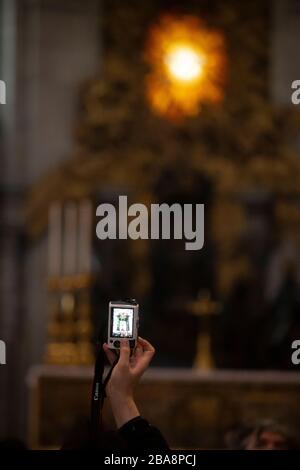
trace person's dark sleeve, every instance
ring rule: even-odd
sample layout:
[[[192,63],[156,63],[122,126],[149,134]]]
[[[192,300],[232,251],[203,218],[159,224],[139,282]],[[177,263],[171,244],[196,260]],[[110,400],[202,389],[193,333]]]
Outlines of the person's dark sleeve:
[[[163,436],[157,428],[151,425],[148,421],[143,418],[139,416],[131,420],[124,425],[119,429],[119,433],[126,442],[129,449],[137,451],[168,451],[169,447]]]

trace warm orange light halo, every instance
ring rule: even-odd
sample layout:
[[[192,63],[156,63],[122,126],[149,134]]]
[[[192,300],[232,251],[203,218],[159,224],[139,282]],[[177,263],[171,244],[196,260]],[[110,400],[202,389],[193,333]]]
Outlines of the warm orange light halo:
[[[180,120],[185,116],[194,116],[200,112],[202,103],[219,103],[223,97],[223,87],[225,67],[225,53],[224,40],[221,33],[206,28],[197,16],[162,16],[150,30],[146,50],[146,60],[150,66],[150,71],[146,78],[146,96],[151,108],[155,113],[172,120]]]

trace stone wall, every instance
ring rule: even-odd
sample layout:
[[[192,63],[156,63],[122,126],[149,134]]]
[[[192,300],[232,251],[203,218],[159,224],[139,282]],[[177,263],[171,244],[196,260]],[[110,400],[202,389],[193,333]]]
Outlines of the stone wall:
[[[0,324],[1,339],[7,341],[7,366],[1,367],[0,438],[6,434],[25,436],[24,379],[27,367],[42,360],[47,319],[45,276],[47,267],[45,262],[46,246],[45,237],[34,243],[29,243],[23,232],[23,211],[24,194],[29,186],[46,172],[68,157],[73,147],[73,130],[79,90],[83,80],[92,76],[101,65],[100,8],[100,0],[88,0],[84,2],[77,0],[26,0],[19,1],[5,0],[1,2],[3,9],[3,77],[7,82],[7,103],[1,119],[4,151],[1,156],[1,263],[0,296],[1,305]]]

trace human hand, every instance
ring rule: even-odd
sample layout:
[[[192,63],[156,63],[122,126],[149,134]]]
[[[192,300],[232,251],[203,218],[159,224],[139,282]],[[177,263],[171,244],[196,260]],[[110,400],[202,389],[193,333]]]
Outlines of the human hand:
[[[120,340],[120,354],[119,359],[114,368],[106,388],[106,393],[110,400],[112,410],[116,423],[119,428],[132,419],[140,415],[133,398],[133,390],[140,378],[147,368],[155,352],[153,346],[147,341],[139,337],[137,343],[136,348],[130,356],[130,349],[128,340]],[[117,355],[110,349],[106,343],[103,346],[104,351],[111,365],[113,365],[117,359]]]
[[[132,398],[134,388],[140,378],[148,367],[154,355],[155,351],[154,347],[147,341],[139,336],[137,344],[131,356],[130,353],[129,340],[120,340],[120,354],[119,359],[113,370],[106,388],[107,397],[118,396],[124,398]],[[113,350],[109,349],[108,345],[104,343],[103,348],[108,360],[111,365],[115,363],[117,356]]]

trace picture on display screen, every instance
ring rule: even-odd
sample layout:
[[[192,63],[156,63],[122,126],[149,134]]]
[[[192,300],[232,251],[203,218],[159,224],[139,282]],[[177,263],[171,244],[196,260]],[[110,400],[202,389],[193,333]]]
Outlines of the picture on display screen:
[[[113,308],[112,336],[119,338],[133,338],[133,309],[127,308]]]

